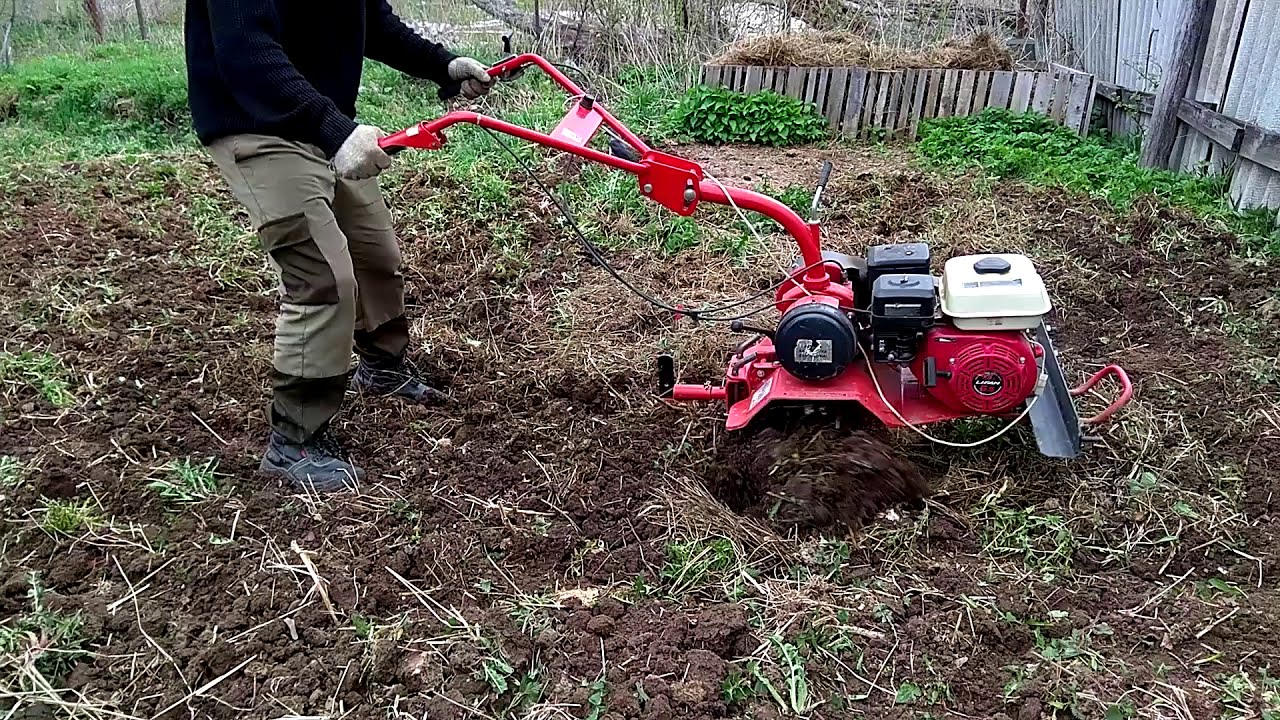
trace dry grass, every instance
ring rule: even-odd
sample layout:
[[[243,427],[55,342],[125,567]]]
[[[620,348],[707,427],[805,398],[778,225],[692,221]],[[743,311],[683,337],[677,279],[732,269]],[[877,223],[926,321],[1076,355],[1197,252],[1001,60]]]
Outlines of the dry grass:
[[[939,68],[985,70],[1014,70],[1014,60],[1001,38],[988,31],[983,31],[966,38],[956,38],[915,50],[897,48],[869,39],[859,34],[846,32],[808,32],[773,35],[749,40],[735,46],[714,60],[714,64],[778,67],[842,67],[851,66],[882,70]]]

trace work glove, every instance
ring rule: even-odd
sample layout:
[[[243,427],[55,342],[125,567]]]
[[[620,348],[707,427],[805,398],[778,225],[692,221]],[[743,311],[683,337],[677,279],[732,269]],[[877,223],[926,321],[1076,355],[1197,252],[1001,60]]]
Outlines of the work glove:
[[[461,91],[463,96],[473,100],[487,94],[493,86],[493,79],[489,74],[486,66],[474,59],[467,57],[457,57],[449,63],[447,70],[450,80],[461,81]]]
[[[353,180],[362,180],[376,176],[392,164],[391,158],[379,147],[378,140],[386,135],[377,127],[366,125],[358,125],[342,144],[333,158],[333,165],[338,175],[343,178]]]

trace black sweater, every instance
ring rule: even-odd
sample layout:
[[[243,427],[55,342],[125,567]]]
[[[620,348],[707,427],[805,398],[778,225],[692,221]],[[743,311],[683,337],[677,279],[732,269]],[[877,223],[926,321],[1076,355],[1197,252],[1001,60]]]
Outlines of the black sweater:
[[[206,145],[222,137],[240,133],[267,134],[316,145],[331,157],[355,127],[355,107],[365,56],[404,72],[442,84],[448,83],[447,66],[454,56],[441,46],[417,36],[396,15],[386,0],[187,0],[185,31],[190,106],[198,138]]]

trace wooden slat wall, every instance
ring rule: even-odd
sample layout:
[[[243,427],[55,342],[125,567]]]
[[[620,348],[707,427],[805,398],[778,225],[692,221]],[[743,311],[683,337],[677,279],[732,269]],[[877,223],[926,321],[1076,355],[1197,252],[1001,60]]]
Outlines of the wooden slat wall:
[[[920,121],[932,118],[974,115],[988,108],[1010,109],[1015,112],[1036,111],[1081,134],[1088,130],[1096,87],[1095,76],[1058,66],[1048,71],[988,71],[932,69],[893,71],[875,71],[862,68],[780,68],[706,65],[701,69],[702,84],[749,93],[771,91],[811,103],[833,131],[845,136],[872,139],[917,136]]]

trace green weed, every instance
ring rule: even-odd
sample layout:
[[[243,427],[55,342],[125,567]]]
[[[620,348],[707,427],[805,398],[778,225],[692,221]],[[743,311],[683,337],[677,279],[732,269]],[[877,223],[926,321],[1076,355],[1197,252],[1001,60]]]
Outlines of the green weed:
[[[701,234],[697,221],[686,217],[673,217],[649,225],[651,233],[657,241],[660,249],[667,255],[674,255],[684,250],[697,246],[700,242]]]
[[[733,706],[741,704],[755,696],[755,689],[753,685],[743,673],[732,669],[721,682],[721,696],[726,705]]]
[[[682,543],[670,543],[667,547],[667,560],[659,576],[672,595],[681,595],[709,585],[724,576],[736,563],[736,555],[733,544],[725,538]]]
[[[511,679],[515,672],[514,668],[502,657],[492,656],[482,660],[480,673],[483,680],[496,695],[501,695],[507,692]]]
[[[672,111],[669,117],[670,128],[699,142],[718,144],[739,142],[775,146],[782,146],[817,142],[827,137],[826,123],[811,104],[768,91],[747,95],[720,88],[712,88],[700,85],[692,88]]]
[[[17,457],[6,455],[0,456],[0,488],[8,489],[17,487],[25,480],[27,472],[25,465]]]
[[[794,644],[785,641],[779,636],[775,635],[769,639],[777,653],[780,665],[783,671],[783,678],[786,684],[787,696],[787,702],[783,707],[796,715],[802,715],[809,710],[809,686],[807,672],[804,662],[801,658],[798,649]]]
[[[1273,229],[1274,213],[1264,211],[1241,213],[1232,207],[1226,195],[1227,179],[1221,176],[1199,176],[1139,167],[1135,150],[1109,144],[1092,137],[1082,137],[1037,113],[1018,114],[1006,110],[990,109],[972,117],[935,119],[922,123],[918,152],[928,161],[938,166],[963,167],[979,166],[991,176],[1022,178],[1036,184],[1059,186],[1099,197],[1120,210],[1128,208],[1141,196],[1153,196],[1170,205],[1187,208],[1204,217],[1219,220],[1248,241],[1255,249],[1273,254],[1280,253],[1280,235]]]
[[[213,458],[198,464],[189,459],[181,459],[166,466],[166,476],[149,482],[147,488],[158,494],[163,501],[174,504],[192,504],[204,501],[218,494],[220,490],[220,484],[215,471],[217,463]]]
[[[1046,582],[1070,572],[1071,564],[1079,542],[1072,532],[1065,517],[1058,513],[1040,511],[1036,508],[1006,507],[999,504],[1000,492],[993,492],[986,497],[976,514],[983,520],[982,535],[984,551],[994,557],[1017,557],[1028,570],[1039,573]]]
[[[43,516],[39,524],[44,531],[55,536],[72,536],[84,530],[91,531],[102,524],[103,520],[96,506],[90,500],[56,500],[44,499]]]
[[[508,707],[504,717],[517,717],[512,713],[522,713],[541,701],[544,693],[544,684],[541,671],[536,667],[532,667],[521,676],[514,688],[512,700]]]
[[[922,688],[917,683],[907,681],[901,684],[898,688],[895,694],[895,704],[913,704],[922,697],[924,693]]]
[[[28,576],[29,589],[27,595],[31,602],[31,611],[5,620],[0,626],[0,654],[7,660],[19,657],[32,663],[33,668],[40,678],[20,677],[17,684],[24,689],[39,690],[42,683],[55,683],[71,671],[77,662],[88,654],[86,647],[89,639],[84,635],[84,621],[79,612],[69,613],[49,609],[44,602],[44,590],[37,575],[33,573]]]
[[[76,400],[70,389],[66,371],[58,357],[48,353],[38,353],[26,351],[17,354],[5,351],[0,353],[0,383],[13,382],[23,384],[37,391],[42,398],[55,408],[63,409],[72,406]]]
[[[586,716],[586,720],[599,720],[604,716],[607,711],[607,706],[606,702],[607,694],[606,680],[603,673],[589,685],[590,693],[588,697],[588,712]]]

